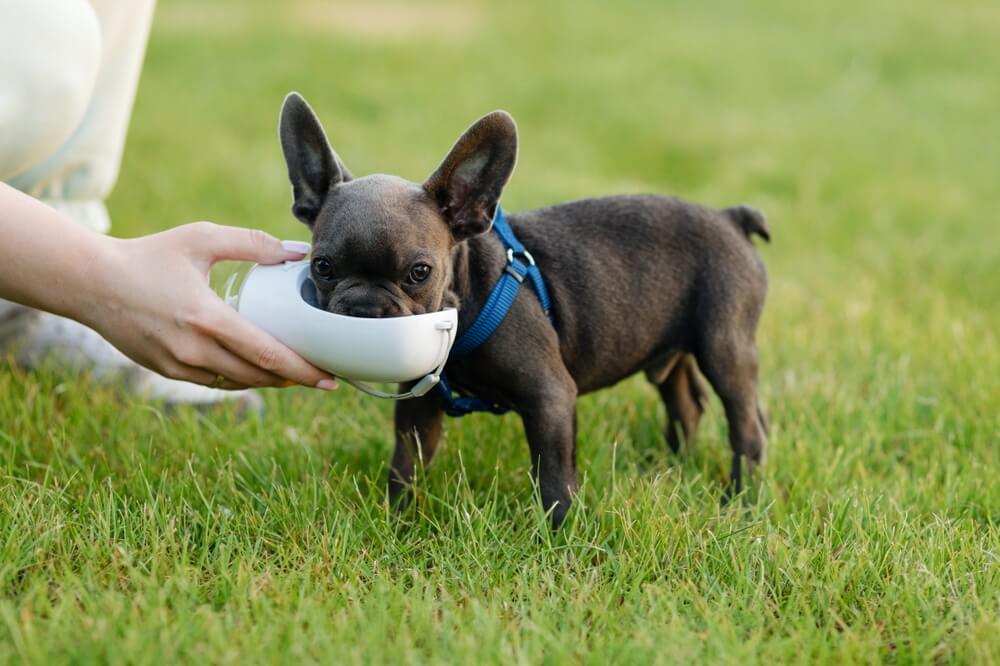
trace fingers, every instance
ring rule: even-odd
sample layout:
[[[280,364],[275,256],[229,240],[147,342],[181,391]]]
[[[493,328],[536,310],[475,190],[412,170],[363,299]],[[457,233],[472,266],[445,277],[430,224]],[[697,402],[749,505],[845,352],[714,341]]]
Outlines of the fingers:
[[[155,368],[157,372],[167,378],[199,385],[226,390],[241,390],[251,387],[246,384],[232,380],[222,375],[224,381],[218,382],[219,375],[205,369],[188,365],[171,359],[158,363],[150,363],[150,367]]]
[[[261,370],[301,385],[329,390],[336,388],[335,379],[329,374],[313,366],[294,352],[266,333],[240,317],[235,311],[227,307],[222,315],[222,319],[217,326],[213,327],[212,334],[221,345],[248,364]]]
[[[282,387],[288,385],[289,381],[280,376],[251,364],[239,357],[220,345],[216,345],[211,357],[213,365],[204,369],[213,374],[213,382],[221,376],[228,382],[242,386],[263,387]]]
[[[260,230],[218,225],[207,222],[198,222],[178,228],[191,236],[190,248],[196,256],[205,261],[210,266],[218,261],[225,260],[250,261],[262,264],[273,264],[301,259],[309,252],[310,244],[300,241],[281,241]]]

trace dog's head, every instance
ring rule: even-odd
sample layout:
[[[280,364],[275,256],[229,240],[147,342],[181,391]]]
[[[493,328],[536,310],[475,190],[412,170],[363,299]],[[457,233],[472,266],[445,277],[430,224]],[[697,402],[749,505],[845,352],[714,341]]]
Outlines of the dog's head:
[[[393,176],[379,174],[354,179],[331,147],[318,119],[302,97],[292,92],[286,99],[281,112],[280,138],[293,190],[293,214],[313,231],[312,274],[322,307],[334,313],[366,317],[391,317],[437,311],[443,307],[453,273],[452,251],[459,243],[489,230],[503,188],[514,169],[517,149],[516,125],[510,115],[500,110],[484,116],[465,131],[433,174],[421,185]]]

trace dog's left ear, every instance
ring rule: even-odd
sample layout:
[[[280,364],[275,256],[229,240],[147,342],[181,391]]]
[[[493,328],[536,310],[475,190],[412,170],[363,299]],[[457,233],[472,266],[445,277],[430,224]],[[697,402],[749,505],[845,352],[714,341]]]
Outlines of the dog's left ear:
[[[517,129],[513,118],[505,111],[495,111],[478,120],[463,133],[442,163],[424,184],[424,188],[437,203],[456,240],[461,241],[489,230],[503,188],[514,170],[517,154]]]
[[[288,169],[288,175],[293,188],[293,214],[301,221],[311,228],[317,217],[329,191],[337,185],[351,180],[351,175],[331,147],[320,122],[304,98],[293,91],[286,97],[281,110],[279,125],[280,141]]]

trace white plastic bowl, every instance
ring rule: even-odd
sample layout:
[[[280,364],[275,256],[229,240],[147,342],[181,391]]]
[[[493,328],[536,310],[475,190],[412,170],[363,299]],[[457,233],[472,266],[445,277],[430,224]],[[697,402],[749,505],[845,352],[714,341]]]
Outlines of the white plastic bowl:
[[[400,382],[433,377],[432,386],[448,356],[457,330],[457,311],[452,308],[428,314],[387,318],[363,318],[333,314],[316,306],[316,290],[310,278],[308,260],[270,266],[255,265],[244,278],[235,301],[227,297],[241,315],[273,336],[315,365],[339,377],[360,382]]]

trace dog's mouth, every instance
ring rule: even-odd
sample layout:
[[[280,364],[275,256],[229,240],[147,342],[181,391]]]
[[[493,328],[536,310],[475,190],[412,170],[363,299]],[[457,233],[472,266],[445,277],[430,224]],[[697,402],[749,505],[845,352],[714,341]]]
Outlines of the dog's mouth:
[[[338,315],[365,318],[390,318],[407,316],[416,314],[395,303],[379,303],[360,301],[346,301],[340,300],[324,304],[322,296],[312,280],[307,278],[303,283],[301,289],[301,296],[310,306]]]
[[[405,316],[409,313],[392,312],[384,310],[378,306],[359,304],[355,304],[347,306],[339,304],[326,309],[331,313],[345,316],[361,318],[391,318],[396,317]]]

